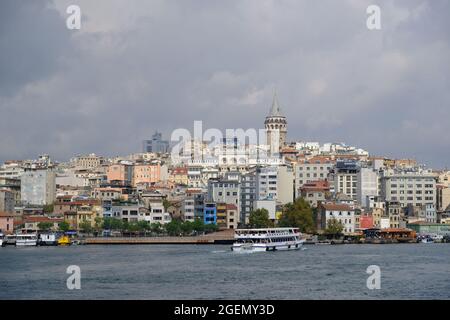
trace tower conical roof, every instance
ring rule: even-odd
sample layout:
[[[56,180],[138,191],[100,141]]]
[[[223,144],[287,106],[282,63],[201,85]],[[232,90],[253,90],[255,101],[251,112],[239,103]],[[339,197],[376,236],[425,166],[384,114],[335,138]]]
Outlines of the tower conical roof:
[[[278,102],[277,92],[276,91],[274,92],[273,101],[270,112],[269,117],[280,117],[284,116],[281,114],[281,109]]]

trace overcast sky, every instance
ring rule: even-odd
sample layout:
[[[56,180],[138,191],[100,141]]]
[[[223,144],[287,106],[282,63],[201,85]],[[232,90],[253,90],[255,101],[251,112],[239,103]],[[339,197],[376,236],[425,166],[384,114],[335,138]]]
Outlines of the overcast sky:
[[[141,141],[158,129],[168,137],[175,128],[192,129],[194,120],[203,120],[205,128],[261,128],[271,105],[273,90],[277,88],[280,105],[288,121],[288,139],[324,142],[341,142],[367,149],[371,154],[395,157],[413,157],[430,166],[442,168],[450,164],[450,0],[320,0],[216,0],[98,1],[0,0],[0,160],[33,158],[44,152],[59,160],[66,160],[75,155],[94,152],[101,155],[121,155],[141,151]],[[67,30],[66,25],[66,7],[71,4],[80,5],[82,12],[82,30]],[[382,30],[371,31],[366,28],[366,7],[374,3],[381,7]]]

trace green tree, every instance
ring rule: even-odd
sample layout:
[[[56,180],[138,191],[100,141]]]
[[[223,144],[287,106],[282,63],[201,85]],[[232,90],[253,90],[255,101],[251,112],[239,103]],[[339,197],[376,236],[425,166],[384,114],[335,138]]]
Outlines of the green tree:
[[[111,217],[105,217],[103,220],[102,228],[106,230],[122,230],[123,228],[122,222],[120,219],[116,219]]]
[[[53,223],[49,222],[39,222],[37,226],[38,226],[39,230],[45,231],[49,230],[53,227]]]
[[[137,223],[137,224],[139,231],[147,231],[151,229],[150,224],[148,221],[143,220],[138,222]]]
[[[124,231],[130,231],[130,223],[127,221],[122,221],[121,224],[121,230]]]
[[[190,235],[194,229],[193,222],[188,221],[184,221],[181,225],[181,230],[184,235]]]
[[[96,217],[94,221],[95,221],[94,229],[97,231],[100,231],[102,229],[103,223],[103,218],[101,217]]]
[[[204,231],[205,229],[205,225],[203,221],[201,219],[197,218],[197,220],[196,218],[192,224],[193,230],[198,233],[200,233]]]
[[[252,228],[266,228],[274,226],[272,222],[269,218],[269,213],[267,209],[258,209],[251,212],[249,218],[249,223]]]
[[[152,232],[158,234],[162,233],[163,229],[161,223],[157,222],[158,223],[152,223],[150,226],[151,233]]]
[[[141,231],[141,226],[136,222],[130,222],[132,223],[128,223],[128,228],[127,230],[131,232],[136,232]]]
[[[54,204],[47,204],[49,205],[44,205],[43,208],[43,212],[46,213],[53,213],[54,211]]]
[[[315,226],[313,216],[313,212],[308,202],[302,198],[298,198],[293,203],[289,203],[284,206],[282,214],[279,220],[279,225],[282,227],[298,227],[302,233],[315,233]]]
[[[218,230],[218,226],[215,224],[209,223],[211,224],[205,224],[205,227],[204,228],[206,232],[216,232]]]
[[[64,221],[58,224],[58,227],[60,231],[65,232],[69,230],[70,230],[70,226],[68,222]]]
[[[166,224],[165,223],[165,228],[168,234],[172,236],[175,236],[180,234],[181,232],[181,222],[177,219],[171,219],[173,220]]]
[[[328,235],[332,236],[334,238],[341,234],[344,228],[343,224],[340,221],[333,217],[329,220],[328,220],[326,229],[324,231],[325,234]]]
[[[84,221],[80,223],[79,228],[79,229],[88,234],[90,234],[93,230],[93,228],[90,221]]]

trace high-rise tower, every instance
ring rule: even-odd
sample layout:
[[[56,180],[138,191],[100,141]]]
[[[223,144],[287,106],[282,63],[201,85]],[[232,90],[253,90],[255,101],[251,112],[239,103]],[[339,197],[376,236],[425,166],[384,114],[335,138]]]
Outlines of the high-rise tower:
[[[265,124],[267,143],[270,147],[270,151],[273,155],[273,153],[278,153],[284,146],[286,142],[287,128],[287,122],[286,117],[282,115],[277,96],[276,91],[274,94],[273,101],[269,115],[266,118],[264,124]]]

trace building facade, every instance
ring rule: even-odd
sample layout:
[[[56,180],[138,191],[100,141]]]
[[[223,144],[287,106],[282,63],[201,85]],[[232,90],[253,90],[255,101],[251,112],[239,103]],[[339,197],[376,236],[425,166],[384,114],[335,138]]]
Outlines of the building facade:
[[[15,195],[12,191],[4,189],[0,189],[0,212],[7,212],[9,213],[14,212],[15,200]]]
[[[22,203],[32,205],[47,205],[51,204],[55,201],[56,193],[56,184],[55,182],[56,176],[55,172],[49,169],[48,170],[44,169],[45,170],[32,170],[26,171],[22,174],[21,179],[21,199]]]
[[[387,201],[398,201],[402,207],[407,207],[408,205],[421,206],[430,203],[436,203],[436,178],[430,171],[417,171],[395,170],[391,169],[383,171],[381,178],[381,196]]]
[[[315,157],[308,159],[302,159],[297,162],[294,167],[295,173],[295,197],[298,198],[300,188],[306,183],[319,180],[326,181],[330,172],[334,166],[335,162],[329,158],[325,157]]]
[[[328,227],[330,220],[334,219],[341,223],[343,227],[343,234],[355,233],[355,212],[354,208],[346,204],[332,203],[326,203],[320,205],[319,210],[318,229],[320,230],[324,230]]]

